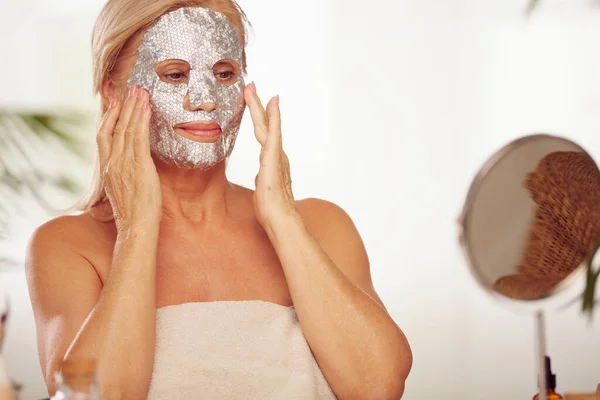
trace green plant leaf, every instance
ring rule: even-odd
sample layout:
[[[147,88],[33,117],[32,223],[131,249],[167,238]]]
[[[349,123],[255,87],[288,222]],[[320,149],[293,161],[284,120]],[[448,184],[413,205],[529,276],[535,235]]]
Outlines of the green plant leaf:
[[[32,197],[41,207],[51,212],[56,211],[49,205],[44,193],[49,186],[73,194],[80,191],[80,187],[70,175],[68,167],[63,171],[48,171],[38,157],[43,156],[44,152],[56,151],[57,147],[64,149],[69,153],[83,160],[85,154],[81,149],[83,144],[74,133],[83,130],[89,124],[90,120],[88,116],[79,112],[57,113],[21,113],[8,110],[0,110],[0,187],[2,195],[0,202],[0,241],[8,239],[11,216],[15,212],[24,213],[28,212],[19,206],[24,196]],[[0,257],[0,265],[5,262]]]
[[[533,12],[537,7],[539,3],[539,0],[530,0],[527,5],[525,11],[525,16],[527,17],[531,16]]]
[[[21,115],[23,120],[35,134],[43,137],[49,135],[53,136],[61,141],[65,148],[74,154],[80,157],[82,156],[80,141],[66,131],[57,128],[57,125],[62,123],[68,125],[81,127],[83,118],[80,120],[74,117],[53,115],[49,114],[33,114],[29,115]]]
[[[54,180],[54,184],[55,186],[64,190],[71,193],[76,193],[80,191],[81,190],[81,186],[75,182],[75,181],[70,178],[66,176],[62,176]]]
[[[586,261],[585,268],[586,266],[586,285],[582,297],[582,312],[587,315],[590,320],[593,318],[593,312],[597,302],[595,299],[595,294],[598,278],[600,275],[600,268],[595,272],[593,262],[596,254],[600,248],[600,237],[599,237]]]

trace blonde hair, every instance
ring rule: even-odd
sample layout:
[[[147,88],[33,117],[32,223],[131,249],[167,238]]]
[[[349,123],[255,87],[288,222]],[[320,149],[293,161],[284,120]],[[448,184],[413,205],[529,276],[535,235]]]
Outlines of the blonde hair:
[[[171,11],[185,7],[198,7],[209,8],[224,15],[238,34],[243,47],[245,48],[247,41],[246,25],[249,24],[246,16],[235,0],[144,0],[108,0],[98,17],[93,29],[91,44],[92,55],[93,87],[95,95],[101,92],[103,81],[110,78],[110,74],[118,64],[120,53],[132,37],[148,28],[161,16]],[[73,208],[82,212],[90,211],[97,205],[108,200],[102,184],[99,159],[97,154],[92,181],[87,191]],[[241,72],[246,73],[246,54],[243,50]],[[102,102],[102,113],[106,112],[106,105]],[[106,218],[98,218],[106,220],[113,219],[111,215]]]

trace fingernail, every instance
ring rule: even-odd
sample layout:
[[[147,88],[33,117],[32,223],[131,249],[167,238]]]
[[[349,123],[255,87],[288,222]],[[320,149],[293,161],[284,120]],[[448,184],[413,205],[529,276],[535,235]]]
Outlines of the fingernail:
[[[250,85],[250,87],[252,91],[252,92],[256,94],[256,87],[254,82],[253,81]]]
[[[276,104],[279,105],[279,95],[277,95],[276,98]]]
[[[109,108],[113,108],[116,107],[117,102],[117,98],[116,97],[112,97]]]
[[[144,98],[145,92],[142,88],[139,88],[137,91],[137,96],[139,100],[140,98],[140,100]]]
[[[146,110],[150,107],[149,106],[150,96],[148,92],[144,92],[143,109]]]
[[[134,96],[136,92],[136,87],[137,89],[136,85],[132,85],[130,88],[129,92],[129,96],[132,97]]]

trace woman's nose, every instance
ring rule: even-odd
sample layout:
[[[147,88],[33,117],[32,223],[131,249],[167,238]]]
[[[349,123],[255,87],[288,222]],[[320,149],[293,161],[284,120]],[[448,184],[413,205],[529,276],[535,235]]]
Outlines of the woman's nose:
[[[184,100],[184,104],[183,106],[186,111],[197,111],[202,110],[208,112],[214,111],[218,107],[217,103],[211,102],[202,102],[201,104],[195,105],[191,105],[190,102],[190,97],[188,92]]]

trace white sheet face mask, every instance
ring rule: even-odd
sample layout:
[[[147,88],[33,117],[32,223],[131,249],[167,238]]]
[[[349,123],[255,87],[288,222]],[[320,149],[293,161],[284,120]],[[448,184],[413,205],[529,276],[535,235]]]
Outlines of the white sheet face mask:
[[[243,47],[236,32],[224,15],[206,8],[193,7],[179,9],[164,15],[146,32],[140,45],[138,58],[128,82],[129,87],[134,84],[150,91],[152,115],[150,126],[150,144],[152,152],[163,161],[184,168],[200,168],[205,170],[224,160],[232,151],[240,126],[245,106],[243,94],[244,82],[241,73]],[[215,142],[205,143],[192,140],[177,134],[173,128],[176,124],[214,121],[221,127],[221,133]],[[154,66],[166,60],[180,60],[189,63],[189,76],[180,83],[158,76]],[[228,80],[223,79],[215,65],[224,60],[235,67],[235,75]],[[184,99],[189,94],[189,111],[184,108]],[[213,111],[208,107],[198,108],[208,103],[217,104]],[[166,73],[171,74],[168,67]]]

